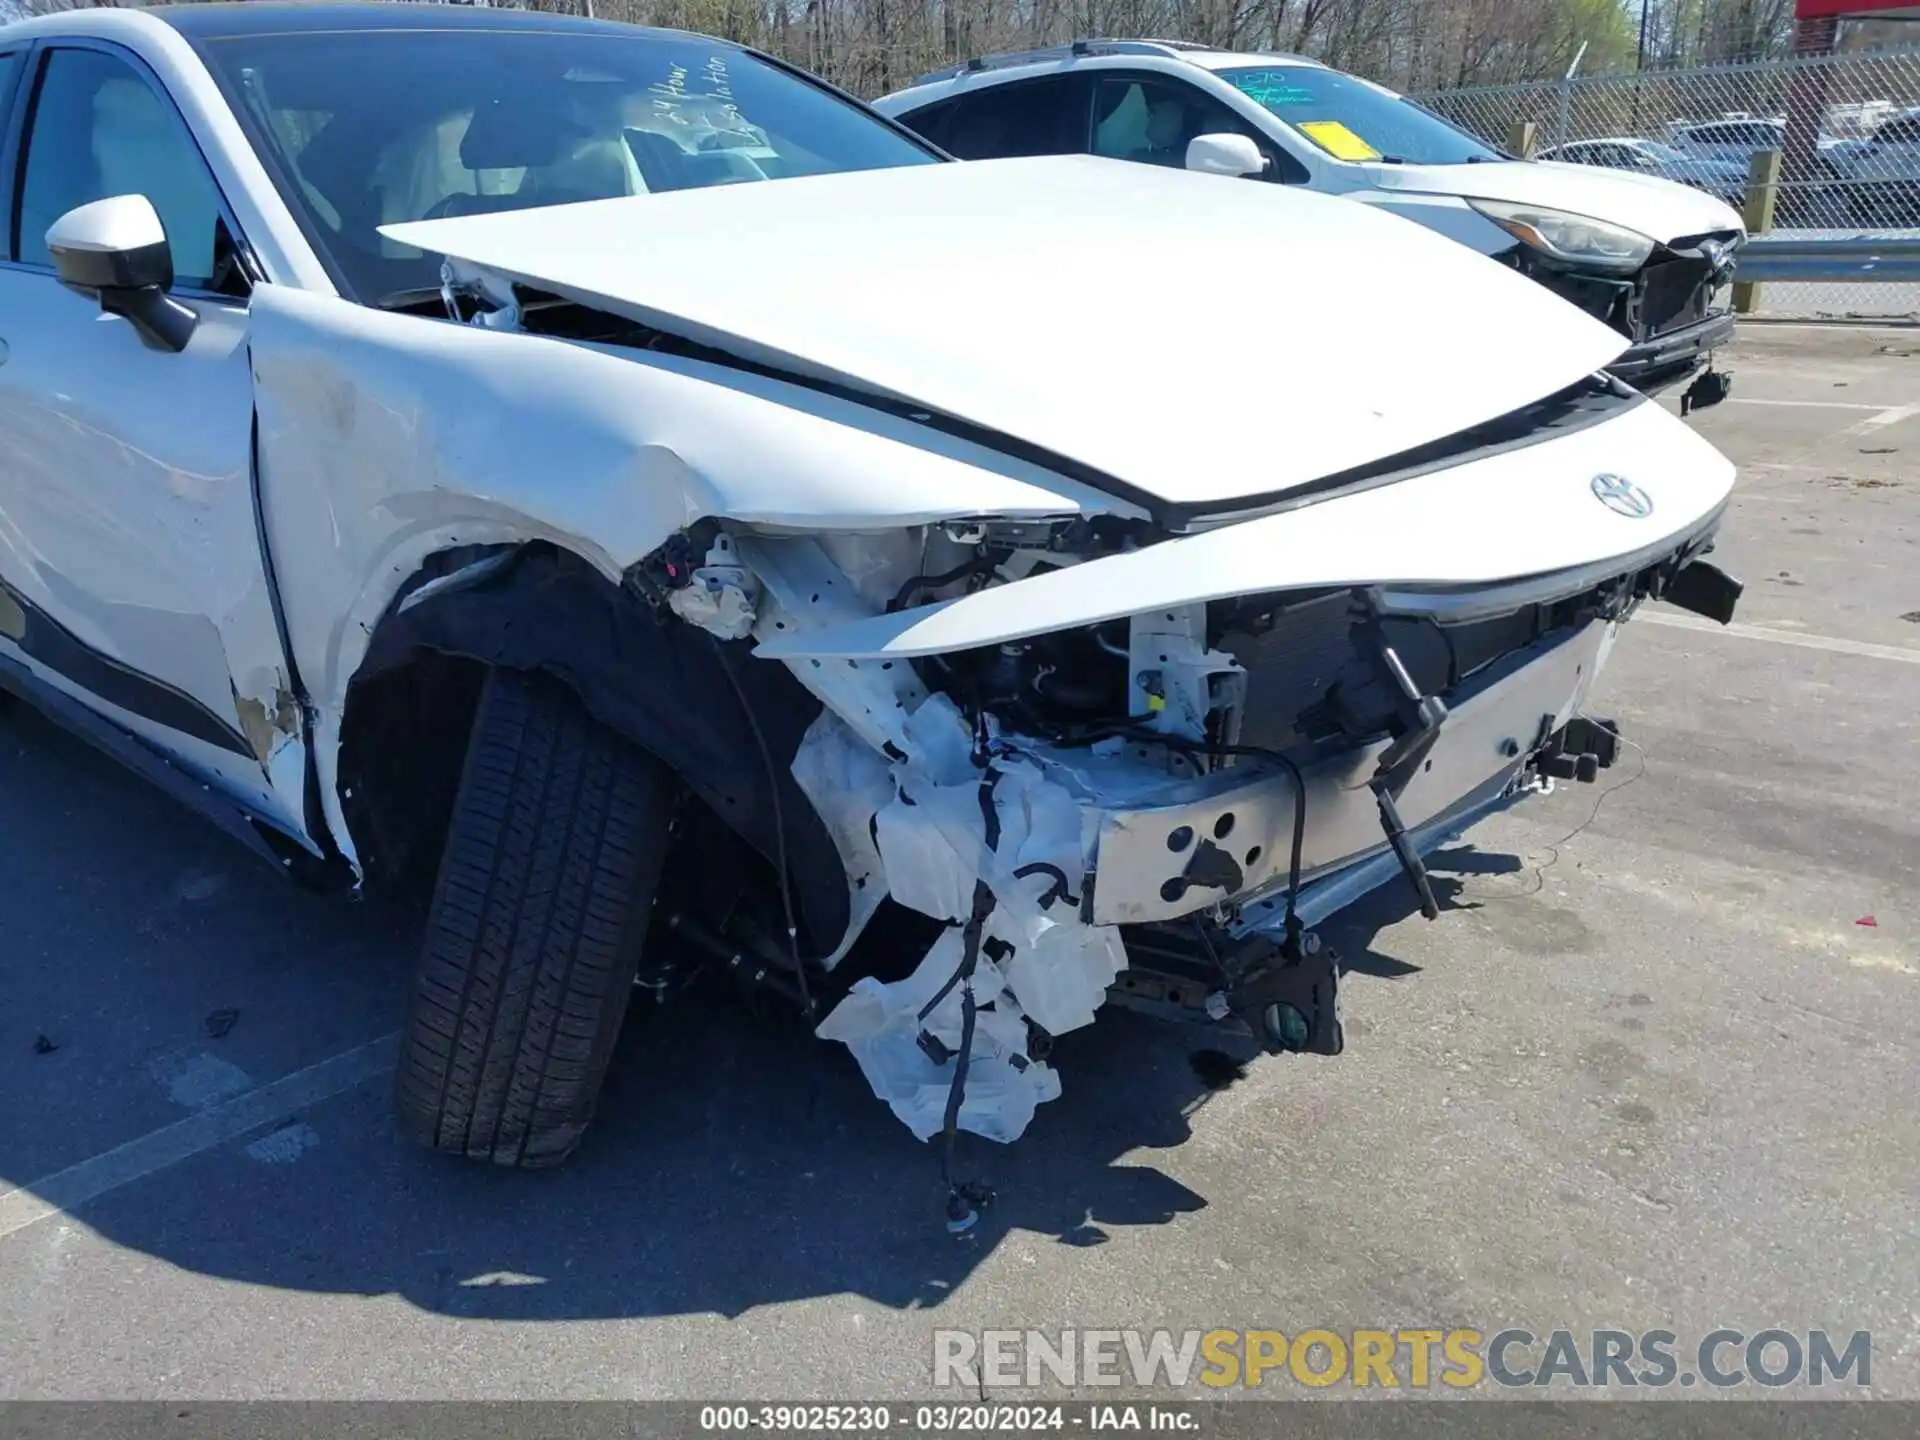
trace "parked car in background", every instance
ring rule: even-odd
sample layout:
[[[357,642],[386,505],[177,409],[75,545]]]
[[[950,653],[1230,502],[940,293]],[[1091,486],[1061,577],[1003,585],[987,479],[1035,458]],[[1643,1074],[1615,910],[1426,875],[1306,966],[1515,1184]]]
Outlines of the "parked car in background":
[[[1743,203],[1748,172],[1744,164],[1691,156],[1659,141],[1631,137],[1609,137],[1568,143],[1543,150],[1536,155],[1537,160],[1603,167],[1663,178],[1704,190],[1736,208]]]
[[[1899,218],[1910,207],[1902,185],[1883,186],[1878,182],[1900,177],[1878,173],[1886,158],[1874,153],[1872,132],[1894,109],[1882,102],[1830,107],[1824,114],[1808,170],[1788,174],[1775,200],[1775,225],[1827,227],[1861,223],[1913,223]],[[1670,147],[1698,163],[1737,166],[1745,177],[1755,155],[1785,150],[1787,125],[1782,117],[1739,117],[1697,122],[1674,122],[1667,127]]]
[[[393,1094],[401,1131],[433,1150],[516,1167],[558,1164],[586,1130],[631,998],[657,1009],[704,972],[755,985],[854,1055],[875,1091],[917,1135],[1016,1137],[1060,1087],[1052,1043],[1113,1002],[1231,1028],[1276,1052],[1340,1052],[1339,963],[1312,927],[1393,879],[1438,915],[1422,855],[1554,779],[1592,780],[1622,742],[1582,708],[1626,621],[1651,597],[1727,620],[1740,586],[1704,561],[1730,498],[1734,467],[1675,415],[1599,375],[1627,341],[1504,267],[1371,207],[1069,156],[962,165],[825,83],[728,41],[536,12],[437,6],[260,4],[70,10],[0,28],[0,236],[0,680],[305,883],[420,887],[432,894]],[[1646,244],[1503,202],[1492,211],[1560,249]],[[954,1182],[948,1222],[963,1229],[979,1196]],[[675,1085],[725,1084],[724,1065],[673,1076]]]
[[[1669,126],[1668,141],[1672,147],[1690,158],[1736,165],[1745,173],[1754,154],[1784,148],[1787,122],[1782,118],[1743,118],[1700,122],[1677,122]]]
[[[1632,343],[1612,372],[1641,386],[1669,383],[1695,372],[1733,331],[1724,291],[1745,233],[1739,214],[1717,196],[1657,176],[1517,160],[1391,90],[1296,55],[1227,52],[1162,41],[1102,40],[972,60],[929,76],[874,103],[963,160],[1045,154],[1089,154],[1338,194],[1413,220],[1516,268],[1622,333]]]
[[[1904,226],[1920,225],[1920,107],[1885,117],[1868,138],[1841,142],[1826,152],[1826,161],[1844,184],[1849,216],[1859,223]]]

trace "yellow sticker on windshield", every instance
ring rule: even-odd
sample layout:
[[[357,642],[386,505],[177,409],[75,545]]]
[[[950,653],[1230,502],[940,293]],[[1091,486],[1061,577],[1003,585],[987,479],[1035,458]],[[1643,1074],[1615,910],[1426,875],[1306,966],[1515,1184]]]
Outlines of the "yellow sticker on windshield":
[[[1297,127],[1323,149],[1337,159],[1345,161],[1367,161],[1380,159],[1380,153],[1341,122],[1328,120],[1302,123]]]

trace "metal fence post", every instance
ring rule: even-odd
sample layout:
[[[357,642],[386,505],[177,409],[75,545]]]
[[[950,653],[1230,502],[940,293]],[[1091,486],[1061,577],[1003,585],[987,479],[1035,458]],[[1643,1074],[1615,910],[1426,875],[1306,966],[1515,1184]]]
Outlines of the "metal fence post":
[[[1575,76],[1588,46],[1586,41],[1582,41],[1559,84],[1558,105],[1555,130],[1553,140],[1556,147],[1570,141],[1572,89]]]
[[[1777,150],[1755,152],[1750,159],[1743,211],[1743,218],[1749,236],[1763,234],[1772,229],[1783,154]],[[1757,282],[1735,282],[1733,289],[1732,303],[1736,314],[1752,314],[1758,306],[1760,288]]]

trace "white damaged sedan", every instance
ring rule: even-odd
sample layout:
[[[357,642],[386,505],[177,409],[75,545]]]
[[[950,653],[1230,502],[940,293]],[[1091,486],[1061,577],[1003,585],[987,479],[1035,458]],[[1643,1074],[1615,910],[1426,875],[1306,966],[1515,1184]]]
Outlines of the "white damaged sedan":
[[[1733,484],[1732,465],[1670,414],[1601,374],[1627,340],[1510,269],[1369,207],[1077,157],[954,164],[838,92],[731,43],[542,14],[421,7],[245,4],[63,13],[0,30],[18,244],[0,275],[0,681],[203,810],[297,878],[320,886],[431,885],[432,908],[395,1090],[401,1129],[433,1148],[521,1166],[558,1162],[579,1143],[632,995],[650,1008],[715,968],[786,996],[916,1134],[1014,1139],[1061,1086],[1048,1050],[1111,1000],[1236,1030],[1275,1052],[1339,1052],[1338,963],[1314,927],[1387,881],[1436,913],[1421,856],[1495,806],[1611,763],[1619,737],[1582,707],[1623,622],[1651,596],[1727,620],[1740,586],[1704,561]],[[955,1225],[978,1198],[954,1181]]]

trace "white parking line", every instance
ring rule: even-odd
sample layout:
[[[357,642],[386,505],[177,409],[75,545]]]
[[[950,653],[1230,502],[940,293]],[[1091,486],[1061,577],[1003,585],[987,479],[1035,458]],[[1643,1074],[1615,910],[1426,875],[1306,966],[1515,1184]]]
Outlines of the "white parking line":
[[[279,1080],[211,1106],[191,1116],[22,1187],[0,1194],[0,1239],[53,1215],[70,1211],[115,1190],[353,1088],[392,1069],[399,1039],[397,1031],[295,1072]]]
[[[1882,412],[1857,423],[1846,432],[1850,434],[1861,433],[1899,423],[1916,415],[1920,415],[1920,402],[1882,410]]]
[[[1856,334],[1869,333],[1889,333],[1912,338],[1912,325],[1902,323],[1880,324],[1867,322],[1822,323],[1803,320],[1789,316],[1745,316],[1741,323],[1762,328],[1776,328],[1785,333],[1798,335],[1813,332],[1830,332]]]
[[[1883,411],[1886,407],[1872,403],[1817,400],[1750,397],[1736,395],[1727,397],[1726,403],[1733,404],[1876,411]]]
[[[1772,642],[1790,646],[1920,665],[1920,650],[1833,637],[1798,634],[1738,623],[1723,625],[1705,618],[1642,610],[1634,621],[1701,633]]]

